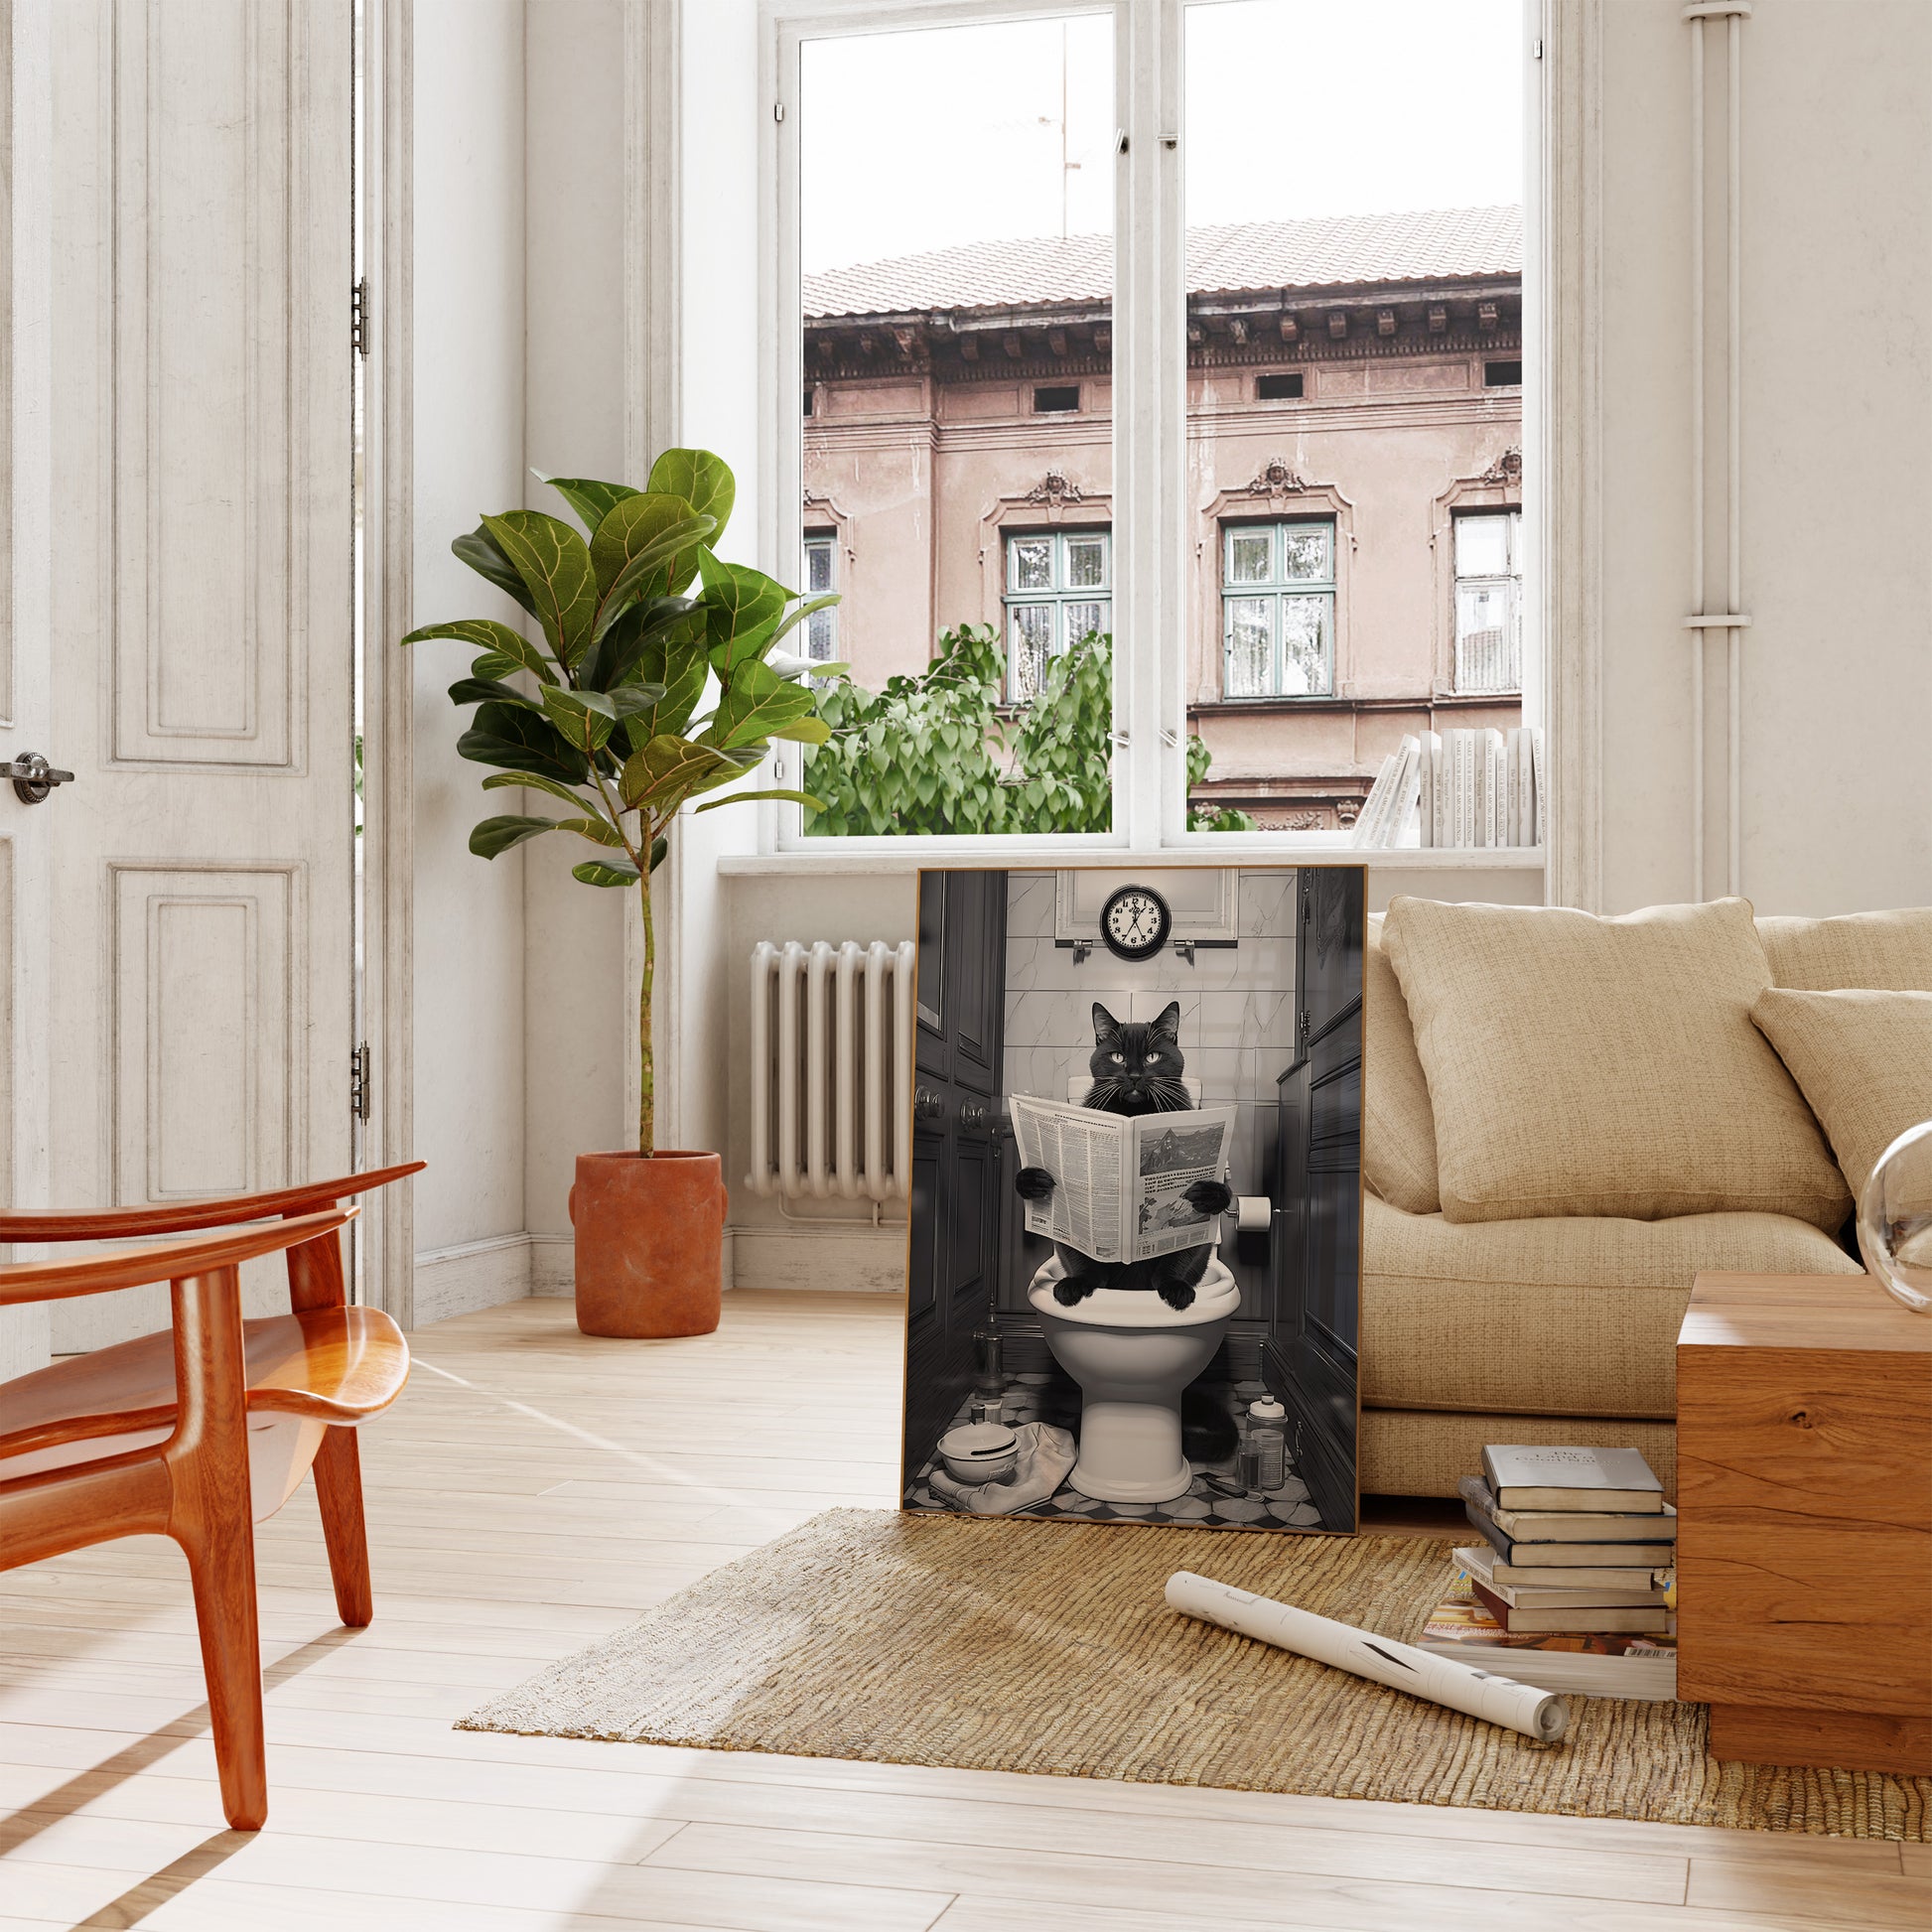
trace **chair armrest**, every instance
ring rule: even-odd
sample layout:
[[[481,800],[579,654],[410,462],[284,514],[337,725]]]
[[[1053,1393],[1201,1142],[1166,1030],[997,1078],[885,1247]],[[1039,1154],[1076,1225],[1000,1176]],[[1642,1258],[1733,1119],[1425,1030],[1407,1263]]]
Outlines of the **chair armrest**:
[[[256,1224],[212,1238],[87,1256],[76,1260],[27,1263],[0,1268],[0,1306],[69,1299],[154,1283],[179,1281],[236,1267],[243,1261],[298,1246],[334,1232],[358,1214],[357,1208],[338,1206],[302,1217]]]
[[[0,1213],[0,1241],[25,1243],[134,1238],[188,1232],[277,1216],[309,1212],[369,1191],[425,1170],[426,1163],[420,1161],[252,1195],[176,1202],[109,1210],[32,1210]]]

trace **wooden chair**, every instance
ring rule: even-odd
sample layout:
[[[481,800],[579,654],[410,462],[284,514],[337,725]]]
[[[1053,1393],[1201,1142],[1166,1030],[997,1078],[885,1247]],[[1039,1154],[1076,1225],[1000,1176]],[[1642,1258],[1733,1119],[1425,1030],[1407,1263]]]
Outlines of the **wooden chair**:
[[[94,1213],[0,1214],[0,1240],[46,1242],[226,1229],[186,1242],[0,1268],[0,1307],[170,1282],[173,1329],[79,1356],[0,1385],[0,1572],[130,1534],[167,1534],[182,1545],[191,1573],[224,1811],[234,1829],[259,1830],[267,1808],[252,1524],[278,1510],[313,1463],[339,1612],[346,1625],[366,1626],[372,1611],[354,1427],[392,1404],[408,1376],[408,1344],[386,1313],[346,1305],[339,1231],[357,1212],[336,1202],[420,1170],[421,1163],[268,1194]],[[287,1254],[291,1314],[242,1319],[239,1263],[280,1251]]]

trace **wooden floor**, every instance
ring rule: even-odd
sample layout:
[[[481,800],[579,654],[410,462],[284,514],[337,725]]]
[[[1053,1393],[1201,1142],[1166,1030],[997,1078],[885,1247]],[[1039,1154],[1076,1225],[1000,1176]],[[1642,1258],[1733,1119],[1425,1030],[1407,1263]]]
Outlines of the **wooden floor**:
[[[353,1635],[336,1626],[310,1489],[261,1531],[271,1819],[258,1837],[222,1832],[185,1574],[174,1546],[146,1539],[0,1577],[0,1928],[185,1927],[197,1932],[609,1932],[620,1926],[972,1932],[1274,1932],[1286,1926],[1368,1932],[1727,1932],[1932,1925],[1932,1848],[1631,1824],[463,1733],[453,1719],[654,1600],[831,1504],[893,1504],[900,1305],[888,1298],[733,1294],[718,1336],[658,1344],[586,1340],[562,1301],[531,1301],[420,1331],[414,1380],[399,1409],[364,1434],[378,1619]]]

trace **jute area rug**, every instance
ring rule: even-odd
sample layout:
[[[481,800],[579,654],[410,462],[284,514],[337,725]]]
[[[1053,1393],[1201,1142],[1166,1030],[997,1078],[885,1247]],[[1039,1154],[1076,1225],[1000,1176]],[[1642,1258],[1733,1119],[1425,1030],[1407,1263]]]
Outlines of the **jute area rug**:
[[[1703,1706],[1575,1699],[1567,1737],[1550,1746],[1171,1612],[1162,1599],[1167,1576],[1187,1568],[1400,1639],[1414,1639],[1452,1575],[1447,1544],[1402,1538],[1269,1536],[1156,1527],[922,1516],[834,1509],[648,1610],[636,1623],[549,1669],[460,1722],[463,1728],[1348,1798],[1909,1840],[1927,1839],[1932,1779],[1718,1763],[1708,1755]]]

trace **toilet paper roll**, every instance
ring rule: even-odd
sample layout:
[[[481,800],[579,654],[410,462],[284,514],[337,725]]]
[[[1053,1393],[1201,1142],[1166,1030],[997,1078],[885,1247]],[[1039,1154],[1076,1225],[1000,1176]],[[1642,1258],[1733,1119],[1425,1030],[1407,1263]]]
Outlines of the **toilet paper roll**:
[[[1272,1202],[1269,1197],[1249,1196],[1236,1196],[1237,1228],[1243,1232],[1265,1232],[1270,1229],[1272,1218]]]

